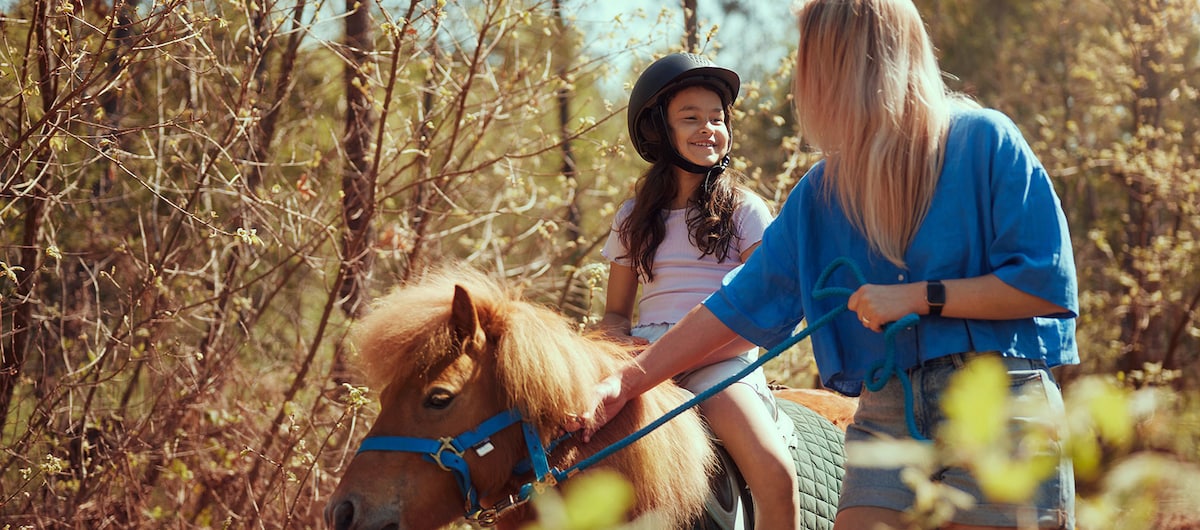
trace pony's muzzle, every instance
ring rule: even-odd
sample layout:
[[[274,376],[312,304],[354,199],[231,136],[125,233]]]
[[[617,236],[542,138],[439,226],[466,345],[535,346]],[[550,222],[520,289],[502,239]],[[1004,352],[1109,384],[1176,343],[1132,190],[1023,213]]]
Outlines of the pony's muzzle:
[[[354,495],[347,495],[343,497],[337,496],[331,498],[324,511],[324,516],[327,527],[334,530],[401,530],[397,513],[377,513],[368,514],[362,507],[361,500]]]

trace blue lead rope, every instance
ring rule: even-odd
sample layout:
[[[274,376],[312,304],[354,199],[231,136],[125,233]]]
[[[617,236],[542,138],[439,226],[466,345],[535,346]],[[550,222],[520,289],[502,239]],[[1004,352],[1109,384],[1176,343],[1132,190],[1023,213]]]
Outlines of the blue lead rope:
[[[903,389],[905,401],[905,417],[910,436],[919,441],[929,441],[920,431],[915,423],[914,401],[912,384],[907,372],[898,368],[895,361],[895,334],[900,330],[917,324],[919,317],[916,313],[911,313],[886,326],[884,331],[887,348],[887,354],[884,359],[874,364],[869,370],[864,382],[867,389],[873,392],[881,390],[893,375],[900,381]]]

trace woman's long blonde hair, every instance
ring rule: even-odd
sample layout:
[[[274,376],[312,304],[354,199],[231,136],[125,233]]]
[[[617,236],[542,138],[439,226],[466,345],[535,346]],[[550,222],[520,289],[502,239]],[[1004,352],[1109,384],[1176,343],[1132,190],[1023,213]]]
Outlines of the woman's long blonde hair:
[[[863,232],[874,250],[898,266],[905,267],[904,256],[928,210],[944,160],[944,146],[954,107],[974,105],[966,97],[948,92],[921,17],[910,0],[815,0],[802,4],[798,15],[800,36],[794,83],[795,107],[801,133],[808,142],[823,151],[827,161],[822,189],[827,198],[836,197],[852,224]]]

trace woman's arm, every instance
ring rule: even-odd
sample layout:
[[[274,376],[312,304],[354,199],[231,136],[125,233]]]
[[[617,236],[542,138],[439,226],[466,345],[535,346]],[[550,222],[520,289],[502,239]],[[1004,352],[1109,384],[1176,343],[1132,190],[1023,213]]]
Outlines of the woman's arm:
[[[1024,292],[1007,284],[994,274],[971,278],[942,280],[945,287],[945,303],[941,313],[943,317],[984,320],[1007,320],[1028,318],[1066,312],[1066,309],[1041,298]],[[891,285],[866,284],[860,287],[849,299],[847,308],[858,314],[861,323],[872,330],[880,331],[883,324],[895,321],[910,313],[925,315],[929,313],[929,306],[926,300],[926,281],[907,284]]]
[[[593,406],[578,417],[578,421],[565,427],[570,431],[583,430],[583,441],[588,441],[594,433],[619,412],[629,400],[680,372],[723,360],[713,356],[715,352],[724,351],[715,355],[737,356],[737,350],[721,348],[739,337],[703,305],[697,305],[662,337],[637,356],[635,362],[601,382],[594,391]]]

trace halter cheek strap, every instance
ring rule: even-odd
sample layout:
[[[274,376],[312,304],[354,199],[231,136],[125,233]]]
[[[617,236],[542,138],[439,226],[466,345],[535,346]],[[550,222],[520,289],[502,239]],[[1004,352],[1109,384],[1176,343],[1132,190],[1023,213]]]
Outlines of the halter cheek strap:
[[[546,448],[542,443],[535,426],[522,420],[521,414],[514,408],[502,412],[480,423],[476,428],[453,437],[444,437],[436,439],[400,436],[377,436],[364,438],[356,454],[368,451],[382,451],[414,453],[423,455],[424,459],[453,474],[465,501],[466,518],[482,526],[493,526],[501,514],[528,501],[533,494],[541,492],[557,483],[559,475],[549,468]],[[508,498],[492,508],[484,509],[479,502],[479,494],[473,483],[465,454],[467,450],[474,449],[481,458],[493,450],[490,437],[516,423],[520,423],[530,458],[518,464],[516,471],[533,470],[536,480],[522,486],[519,493]],[[553,449],[560,439],[553,442],[549,450]]]

